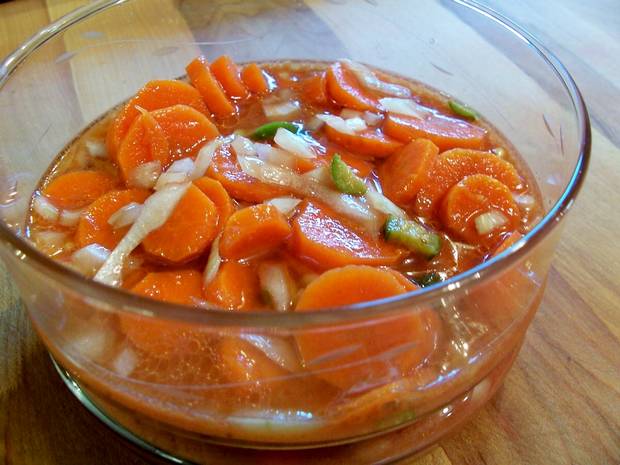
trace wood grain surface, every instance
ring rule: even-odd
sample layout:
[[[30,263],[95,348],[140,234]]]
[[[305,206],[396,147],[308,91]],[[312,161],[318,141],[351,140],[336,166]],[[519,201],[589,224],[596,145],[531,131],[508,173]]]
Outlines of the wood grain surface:
[[[484,2],[518,22],[544,42],[561,59],[574,76],[590,108],[593,126],[593,156],[587,181],[566,225],[549,277],[547,291],[515,365],[496,397],[468,424],[442,442],[424,457],[407,462],[411,465],[495,465],[516,464],[539,465],[620,465],[620,248],[617,244],[620,225],[620,21],[619,0],[562,0],[505,2],[498,0]],[[44,347],[34,334],[11,281],[0,262],[0,463],[16,465],[113,464],[123,465],[152,463],[152,459],[121,439],[82,408],[57,377]],[[6,55],[26,37],[72,9],[87,2],[79,0],[15,0],[0,4],[0,56]],[[103,82],[77,80],[78,94],[84,96]],[[78,102],[85,116],[94,113],[93,103],[82,97]],[[140,62],[130,66],[137,73],[141,72]],[[149,27],[147,21],[136,27]],[[158,11],[152,14],[176,14]]]

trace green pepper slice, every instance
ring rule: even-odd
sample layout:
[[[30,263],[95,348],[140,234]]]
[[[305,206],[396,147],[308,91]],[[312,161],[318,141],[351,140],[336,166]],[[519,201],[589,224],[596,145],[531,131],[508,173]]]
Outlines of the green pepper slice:
[[[427,229],[416,221],[405,219],[390,215],[386,221],[384,227],[384,233],[385,237],[388,241],[402,245],[412,251],[420,253],[430,259],[437,255],[441,248],[441,241],[439,235]]]

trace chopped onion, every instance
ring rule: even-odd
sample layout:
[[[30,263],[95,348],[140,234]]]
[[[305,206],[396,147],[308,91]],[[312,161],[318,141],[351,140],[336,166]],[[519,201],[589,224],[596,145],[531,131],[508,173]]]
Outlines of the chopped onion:
[[[347,119],[346,120],[338,116],[327,114],[316,115],[317,118],[325,122],[329,126],[335,130],[341,133],[351,135],[355,135],[355,133],[363,130],[367,128],[366,124],[364,120],[358,117]]]
[[[204,176],[211,163],[216,150],[224,143],[225,139],[221,137],[218,137],[201,148],[194,162],[194,168],[191,174],[191,179],[194,180]]]
[[[244,136],[236,135],[233,140],[231,145],[236,154],[238,158],[253,157],[257,156],[257,152],[255,146],[252,141],[245,137]]]
[[[64,232],[54,231],[38,231],[33,234],[33,240],[37,246],[38,249],[49,255],[54,255],[66,248],[66,243],[68,235]]]
[[[45,220],[54,222],[58,220],[60,212],[51,202],[48,198],[43,195],[37,195],[34,199],[33,204],[33,208],[35,212]]]
[[[79,221],[80,217],[82,213],[82,210],[62,210],[60,213],[59,224],[69,227],[75,226]]]
[[[407,88],[403,86],[383,81],[378,78],[374,72],[364,65],[344,58],[342,61],[355,75],[362,85],[363,85],[369,89],[378,91],[384,94],[391,95],[397,97],[411,97],[411,91]]]
[[[325,123],[321,120],[315,116],[313,116],[305,125],[306,128],[310,131],[316,131],[322,127]]]
[[[263,102],[263,110],[266,117],[271,120],[287,120],[292,118],[296,116],[300,113],[300,106],[299,102],[295,101],[287,101],[283,102],[278,102],[271,103]]]
[[[162,189],[169,185],[180,184],[187,182],[189,180],[190,174],[185,172],[165,172],[159,176],[155,185],[153,189],[157,191]]]
[[[340,112],[340,117],[344,119],[355,118],[361,118],[363,117],[363,113],[361,111],[345,108]]]
[[[366,192],[365,197],[369,204],[376,210],[388,215],[394,215],[400,218],[408,219],[405,212],[386,197],[371,187],[369,187]]]
[[[278,128],[274,137],[274,142],[283,149],[288,151],[303,158],[316,158],[316,155],[309,143],[302,137],[284,128]]]
[[[316,183],[328,186],[334,185],[332,183],[331,175],[327,166],[323,165],[316,168],[303,174],[303,177]]]
[[[148,197],[144,203],[142,211],[127,233],[112,252],[94,277],[95,280],[109,285],[116,286],[120,285],[122,272],[125,261],[129,255],[142,241],[149,233],[163,225],[171,215],[178,203],[185,194],[192,183],[187,182],[183,184],[170,184]]]
[[[255,143],[254,147],[259,158],[264,161],[273,165],[279,166],[292,169],[297,165],[296,157],[287,151],[274,147],[268,144],[259,143]]]
[[[134,370],[137,365],[138,358],[134,350],[130,347],[125,347],[114,360],[112,363],[112,367],[117,374],[123,377],[129,376]]]
[[[161,163],[157,160],[153,160],[142,164],[136,167],[131,173],[129,177],[128,183],[130,186],[148,189],[152,188],[156,183],[161,173],[162,169]]]
[[[107,222],[115,229],[121,228],[133,224],[140,214],[144,205],[136,202],[130,202],[119,209],[110,216]]]
[[[71,257],[71,262],[78,271],[85,275],[90,277],[96,274],[97,271],[103,264],[110,255],[110,251],[106,248],[98,244],[94,243],[82,248],[73,253]]]
[[[432,114],[431,110],[418,104],[414,101],[410,99],[392,98],[381,98],[379,101],[385,110],[389,112],[410,116],[422,119]]]
[[[383,115],[379,113],[369,112],[371,111],[365,111],[362,116],[362,117],[366,123],[370,126],[375,126],[379,124],[383,119]]]
[[[508,223],[508,219],[504,215],[504,214],[496,210],[491,210],[491,211],[478,215],[475,219],[475,225],[477,232],[481,235],[485,235],[502,226]]]
[[[258,274],[261,288],[270,296],[273,306],[277,311],[282,312],[290,310],[292,304],[291,299],[293,292],[291,292],[292,282],[285,264],[265,263],[259,267]]]
[[[298,372],[301,368],[301,364],[294,345],[288,340],[282,337],[274,336],[268,336],[256,334],[243,334],[239,337],[248,342],[263,352],[270,359],[283,368],[290,372]]]
[[[188,174],[193,172],[195,166],[193,161],[190,157],[186,157],[175,161],[170,165],[166,171],[168,173],[184,173]]]
[[[280,197],[268,200],[266,203],[272,205],[281,212],[284,216],[290,216],[294,211],[297,206],[301,201],[300,199],[289,197]]]
[[[70,336],[70,345],[83,357],[89,360],[96,360],[104,357],[110,348],[112,341],[110,335],[110,329],[101,327],[100,325],[96,325],[92,324],[87,325],[76,334]]]
[[[221,236],[221,232],[215,239],[212,243],[206,266],[205,267],[203,275],[203,287],[206,287],[215,277],[220,267],[222,260],[219,251],[219,245]]]
[[[105,143],[101,140],[87,139],[85,143],[86,148],[90,156],[97,158],[103,158],[107,157],[107,151]]]
[[[525,209],[530,208],[534,206],[536,202],[535,198],[531,195],[527,194],[513,194],[514,199],[516,203],[520,206]]]

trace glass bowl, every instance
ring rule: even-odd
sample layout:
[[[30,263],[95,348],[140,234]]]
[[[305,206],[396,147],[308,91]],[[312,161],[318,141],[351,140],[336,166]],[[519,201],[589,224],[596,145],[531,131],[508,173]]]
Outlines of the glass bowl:
[[[18,286],[36,330],[48,348],[64,381],[84,405],[119,433],[150,450],[179,463],[274,463],[386,463],[420,452],[467,419],[494,394],[517,355],[526,330],[540,302],[562,220],[582,184],[589,157],[590,133],[586,107],[569,73],[541,44],[508,20],[474,2],[442,0],[377,2],[365,1],[227,1],[109,0],[93,2],[63,17],[36,34],[0,64],[0,215],[1,255]],[[226,53],[240,62],[281,59],[330,60],[346,57],[424,82],[474,106],[512,142],[527,163],[539,187],[545,212],[524,238],[494,258],[447,281],[403,296],[328,311],[297,314],[236,313],[196,309],[153,301],[90,281],[39,253],[24,236],[29,197],[57,153],[103,113],[129,97],[148,80],[182,76],[186,64],[199,53],[211,58]],[[122,332],[122,318],[141,318],[145,328],[165,325],[167,333],[156,343],[168,344],[160,359],[144,362]],[[318,341],[346,337],[358,341],[315,366],[297,366],[294,341],[307,337]],[[413,318],[424,328],[441,328],[436,339],[406,339],[395,349],[376,351],[361,362],[350,362],[346,355],[402,331]],[[402,355],[424,349],[423,343],[435,349],[415,370],[401,370]],[[224,380],[212,376],[226,353],[241,369]],[[283,357],[273,371],[256,369],[257,357]]]

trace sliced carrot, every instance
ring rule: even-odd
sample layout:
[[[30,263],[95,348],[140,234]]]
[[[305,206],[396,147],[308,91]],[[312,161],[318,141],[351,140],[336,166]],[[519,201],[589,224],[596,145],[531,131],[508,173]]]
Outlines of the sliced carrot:
[[[296,256],[320,269],[334,268],[350,264],[391,265],[398,263],[402,256],[404,251],[378,238],[373,237],[358,225],[346,218],[341,217],[329,208],[315,201],[305,200],[298,208],[298,213],[293,219],[291,245],[291,250]]]
[[[270,92],[270,86],[264,71],[255,63],[250,63],[244,67],[241,73],[241,77],[244,83],[251,92],[259,94],[264,94]]]
[[[226,118],[236,113],[236,108],[229,100],[215,77],[209,68],[207,60],[203,57],[198,57],[191,62],[186,68],[188,76],[194,86],[200,93],[210,111],[218,118]]]
[[[202,192],[206,194],[215,205],[218,213],[218,229],[221,231],[229,218],[235,210],[235,207],[228,193],[220,182],[205,176],[194,181],[194,183]]]
[[[371,93],[362,88],[354,74],[340,63],[336,62],[328,68],[326,78],[328,95],[338,104],[344,107],[359,110],[374,110],[379,108],[379,102]]]
[[[488,249],[498,244],[502,236],[509,232],[514,231],[520,224],[520,211],[511,192],[505,184],[488,175],[478,174],[466,177],[450,188],[443,200],[440,211],[440,217],[444,226],[454,235],[470,244],[481,245]],[[499,212],[506,219],[506,223],[493,229],[489,233],[480,234],[476,228],[475,221],[477,217],[491,211]]]
[[[139,349],[148,353],[165,357],[180,349],[190,350],[196,350],[197,346],[193,347],[187,342],[201,337],[197,331],[192,335],[190,326],[163,320],[128,314],[121,314],[119,317],[121,329],[132,344]],[[195,270],[187,269],[182,270],[155,272],[149,273],[130,290],[134,293],[163,301],[177,304],[194,305],[196,299],[202,299],[202,274]],[[186,352],[187,356],[192,352]]]
[[[76,245],[81,248],[93,243],[101,245],[110,250],[114,249],[118,243],[126,233],[130,226],[116,229],[111,226],[108,222],[110,216],[124,206],[132,202],[143,203],[149,195],[149,191],[140,189],[130,189],[128,190],[117,190],[106,193],[93,202],[83,213],[80,218],[78,223],[75,237]]]
[[[172,161],[184,157],[194,157],[202,146],[208,141],[218,136],[219,132],[217,128],[208,117],[189,106],[185,105],[176,105],[164,108],[152,112],[153,117],[162,129],[167,137],[170,150],[170,156]]]
[[[415,290],[420,288],[415,284],[403,274],[396,270],[389,268],[384,269],[388,271],[393,274],[393,275],[405,289],[407,293]]]
[[[263,307],[260,295],[260,287],[258,277],[255,270],[250,265],[232,261],[222,264],[213,280],[207,286],[204,291],[206,300],[219,307],[229,310],[254,310]]]
[[[274,378],[286,376],[289,372],[275,363],[265,355],[262,351],[243,339],[231,337],[224,337],[218,344],[219,351],[222,361],[224,377],[228,383],[234,383],[247,386],[251,388],[256,382],[265,381]]]
[[[133,172],[138,166],[144,163],[152,161],[160,161],[163,170],[170,162],[171,158],[170,146],[167,135],[154,117],[153,113],[145,112],[136,118],[123,139],[117,153],[117,161],[123,178],[127,183],[131,180]]]
[[[324,106],[329,104],[329,100],[327,94],[327,81],[325,72],[321,72],[320,74],[305,79],[302,84],[302,94],[305,101],[309,103]]]
[[[229,97],[238,98],[247,98],[249,93],[246,87],[240,78],[240,72],[238,67],[230,57],[226,55],[222,55],[211,63],[210,70],[222,86]]]
[[[116,179],[112,176],[102,171],[86,170],[79,170],[66,173],[55,178],[44,188],[43,193],[50,201],[55,206],[60,209],[76,210],[84,207],[88,205],[105,193],[113,189],[117,184]]]
[[[517,191],[523,187],[522,180],[519,174],[513,165],[491,153],[473,150],[461,149],[454,149],[440,154],[436,159],[426,183],[420,187],[416,198],[415,209],[420,216],[431,216],[436,210],[447,191],[455,184],[465,177],[475,174],[486,174],[493,177],[507,185],[509,189]]]
[[[244,259],[271,251],[281,246],[291,232],[291,228],[283,214],[274,206],[266,204],[259,204],[241,209],[234,213],[225,224],[220,243],[220,253],[222,257],[229,259]]]
[[[324,130],[329,140],[339,144],[354,153],[371,157],[382,158],[388,157],[402,147],[403,143],[390,137],[385,135],[380,129],[367,129],[355,134],[348,134],[342,133],[326,125]]]
[[[211,177],[219,181],[234,199],[250,202],[261,202],[272,198],[286,195],[289,192],[285,188],[264,183],[250,176],[243,172],[237,161],[236,155],[229,145],[223,145],[215,153],[207,173]]]
[[[204,252],[214,240],[218,231],[218,213],[215,205],[197,186],[191,185],[168,219],[161,227],[151,232],[142,242],[143,249],[151,256],[164,262],[183,263],[195,258]]]
[[[415,197],[421,186],[428,182],[431,168],[439,152],[437,146],[428,139],[418,139],[409,143],[387,159],[378,169],[383,192],[388,198],[400,205],[407,205],[414,201]]]
[[[441,151],[456,148],[485,149],[487,144],[487,133],[485,129],[462,120],[441,115],[434,115],[428,118],[418,118],[392,114],[388,114],[383,125],[383,131],[389,136],[402,142],[408,142],[420,138],[429,139],[438,146]]]
[[[399,378],[421,364],[435,348],[439,329],[437,320],[429,309],[383,319],[368,320],[300,332],[295,337],[305,366],[317,375],[342,389],[350,389],[354,387],[356,391]],[[352,265],[327,271],[308,285],[301,295],[295,310],[299,312],[325,309],[391,297],[407,292],[412,285],[404,286],[401,279],[390,270],[357,265]]]
[[[208,114],[207,108],[199,92],[193,87],[185,82],[174,80],[155,80],[147,83],[123,108],[111,124],[106,139],[108,153],[112,160],[116,160],[116,154],[124,137],[134,120],[140,115],[136,105],[148,111],[154,110],[178,104],[184,104],[192,107],[204,114]]]

